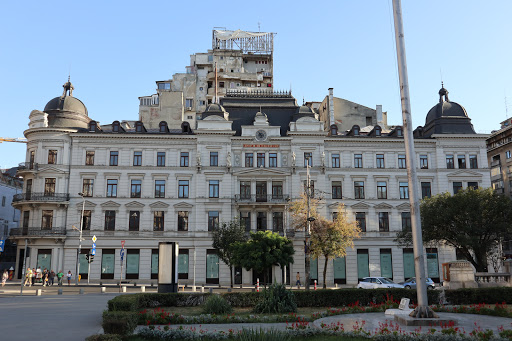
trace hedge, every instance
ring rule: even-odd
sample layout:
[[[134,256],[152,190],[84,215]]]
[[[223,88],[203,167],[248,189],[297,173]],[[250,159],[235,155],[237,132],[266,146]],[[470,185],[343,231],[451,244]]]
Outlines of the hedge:
[[[468,289],[446,290],[446,299],[449,304],[457,305],[466,304],[477,304],[481,303],[492,304],[500,303],[512,304],[512,288],[508,287],[495,287],[493,288],[482,288]]]
[[[103,311],[103,321],[102,326],[106,334],[112,334],[127,335],[131,334],[137,326],[138,320],[138,312],[118,311]]]
[[[298,307],[338,307],[351,305],[357,303],[363,306],[382,303],[391,298],[397,302],[402,298],[410,298],[412,303],[416,302],[416,291],[405,289],[376,289],[372,290],[362,289],[342,289],[332,290],[324,289],[315,291],[294,291],[295,299]],[[108,302],[108,307],[109,311],[137,311],[141,309],[148,308],[180,306],[197,306],[202,304],[210,294],[208,293],[169,293],[165,294],[155,293],[147,293],[143,294],[137,294],[121,295],[116,297]],[[251,307],[256,305],[261,295],[256,292],[247,292],[233,293],[220,294],[234,307]],[[439,291],[435,290],[428,291],[429,302],[436,305],[439,301]]]

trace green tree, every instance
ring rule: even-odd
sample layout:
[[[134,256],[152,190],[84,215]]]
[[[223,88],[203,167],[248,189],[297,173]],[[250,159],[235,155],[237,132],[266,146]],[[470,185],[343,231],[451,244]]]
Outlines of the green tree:
[[[233,266],[235,266],[234,259],[234,250],[233,245],[237,242],[244,242],[248,240],[248,237],[245,231],[245,228],[238,218],[235,218],[228,222],[222,222],[218,229],[213,230],[213,241],[212,245],[218,256],[230,269],[231,287],[233,287]]]
[[[323,255],[325,260],[323,274],[323,288],[326,289],[326,278],[327,268],[329,260],[338,257],[342,257],[346,255],[346,249],[354,246],[353,240],[360,237],[360,229],[355,221],[348,221],[346,214],[344,204],[339,204],[337,208],[337,215],[335,221],[330,221],[322,217],[318,217],[311,225],[311,256],[315,258]]]
[[[459,249],[464,256],[475,268],[477,272],[488,272],[488,257],[496,247],[496,243],[512,233],[512,206],[509,198],[495,193],[490,189],[469,189],[459,192],[453,196],[448,193],[440,194],[431,198],[427,198],[423,200],[420,207],[423,237],[424,243],[444,243]],[[411,245],[412,240],[411,231],[407,230],[397,234],[397,240],[402,246]]]
[[[235,264],[241,266],[247,270],[252,270],[264,274],[264,280],[265,286],[268,281],[267,276],[268,271],[275,265],[282,267],[293,262],[294,248],[290,240],[271,231],[261,231],[254,233],[251,232],[251,238],[247,241],[243,242],[239,241],[234,244],[234,256]]]

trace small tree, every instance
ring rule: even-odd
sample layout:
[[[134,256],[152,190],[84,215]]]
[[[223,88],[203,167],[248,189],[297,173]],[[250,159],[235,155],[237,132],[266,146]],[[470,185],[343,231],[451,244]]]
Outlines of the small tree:
[[[294,248],[290,240],[271,231],[261,231],[254,233],[251,232],[251,239],[245,242],[238,241],[234,245],[234,263],[241,266],[248,270],[253,270],[264,274],[264,280],[265,286],[268,281],[267,276],[268,271],[272,266],[277,265],[281,267],[293,262]]]
[[[300,198],[292,202],[289,209],[293,213],[291,216],[291,226],[296,230],[305,230],[307,225],[307,213],[308,209],[307,204],[307,198],[305,193],[301,193]],[[319,199],[310,197],[310,217],[317,217],[317,210]]]
[[[234,259],[234,251],[233,244],[237,242],[244,242],[248,240],[248,237],[245,231],[245,227],[240,222],[238,218],[235,218],[228,222],[222,222],[218,229],[213,230],[213,247],[218,256],[225,264],[229,266],[230,270],[231,287],[233,287],[233,266],[235,266]]]
[[[311,232],[311,255],[316,258],[323,255],[325,259],[323,274],[323,288],[326,289],[326,277],[328,260],[338,257],[342,257],[346,255],[346,249],[354,246],[353,240],[360,237],[360,230],[356,222],[347,220],[344,204],[339,204],[337,208],[338,213],[336,219],[332,222],[320,216],[313,222]]]
[[[461,253],[475,268],[477,272],[488,272],[488,257],[496,248],[496,241],[502,240],[512,233],[512,207],[511,200],[506,196],[496,194],[492,189],[480,189],[474,190],[470,188],[459,192],[455,195],[444,193],[423,200],[420,206],[423,237],[424,243],[444,243],[459,249]],[[410,230],[398,232],[396,240],[402,245],[410,245],[412,238]]]

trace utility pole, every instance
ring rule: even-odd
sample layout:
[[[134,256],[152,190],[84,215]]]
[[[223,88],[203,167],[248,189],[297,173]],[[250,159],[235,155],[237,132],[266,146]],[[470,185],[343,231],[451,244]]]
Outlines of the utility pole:
[[[22,272],[20,290],[20,296],[24,295],[23,294],[23,290],[24,282],[26,279],[26,264],[27,254],[28,244],[28,240],[26,237],[25,242],[24,256],[23,263]]]
[[[83,225],[83,218],[85,207],[85,200],[84,193],[80,192],[82,193],[78,193],[82,198],[83,202],[81,214],[80,226],[79,235],[79,244],[77,252],[77,261],[75,279],[75,284],[78,286],[79,273],[80,269],[80,260],[81,248]]]
[[[426,318],[439,317],[428,307],[427,289],[425,271],[425,259],[423,249],[422,233],[421,224],[419,202],[419,189],[416,168],[416,158],[412,128],[411,110],[405,49],[404,34],[400,0],[393,0],[394,23],[400,85],[403,124],[409,191],[409,199],[411,210],[411,215],[412,231],[417,291],[418,307],[409,315],[418,318]]]

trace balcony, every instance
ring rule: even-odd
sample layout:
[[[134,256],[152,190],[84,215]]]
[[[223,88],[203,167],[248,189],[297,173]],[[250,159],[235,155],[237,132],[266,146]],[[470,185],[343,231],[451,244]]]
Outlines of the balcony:
[[[32,162],[22,162],[24,163],[19,163],[17,171],[18,173],[22,173],[30,171],[37,171],[38,169],[38,163]]]
[[[491,165],[492,169],[494,167],[499,167],[501,164],[500,160],[493,160],[495,161],[491,161]]]
[[[235,194],[235,202],[240,203],[287,203],[291,200],[290,199],[288,195],[263,195],[259,194],[249,195],[241,195],[237,194],[236,196]]]
[[[60,202],[69,201],[69,193],[31,193],[22,193],[14,195],[12,201],[13,203],[22,202]]]
[[[61,237],[66,235],[66,227],[53,227],[49,228],[37,227],[22,227],[20,228],[14,228],[10,230],[10,235],[14,237],[50,237],[48,238],[57,237]]]

